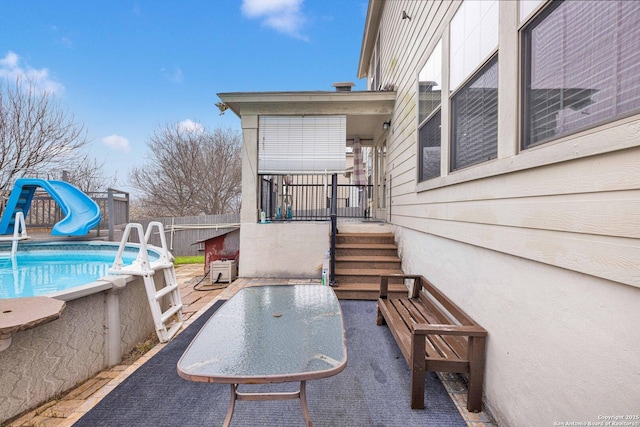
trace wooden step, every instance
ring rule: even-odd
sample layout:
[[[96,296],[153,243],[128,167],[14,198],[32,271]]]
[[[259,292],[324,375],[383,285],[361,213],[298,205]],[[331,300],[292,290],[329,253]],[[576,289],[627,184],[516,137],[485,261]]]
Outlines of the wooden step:
[[[345,243],[374,244],[378,243],[389,244],[395,244],[395,239],[393,233],[338,233],[336,236],[336,243],[339,244]]]
[[[336,282],[341,283],[379,283],[379,276],[382,274],[402,274],[402,270],[398,268],[396,269],[346,269],[336,268],[335,272]],[[397,282],[400,282],[399,278]]]
[[[339,233],[336,237],[335,280],[333,288],[339,299],[353,299],[376,300],[379,294],[380,280],[380,274],[401,274],[401,260],[397,255],[397,247],[393,233],[386,232],[380,233],[348,233]],[[402,280],[392,279],[389,284],[389,290],[392,295],[407,296],[407,289]]]
[[[401,259],[396,256],[378,256],[364,255],[366,256],[358,255],[351,255],[347,256],[336,256],[336,268],[339,269],[401,269]]]
[[[336,244],[336,256],[355,256],[364,255],[387,256],[396,256],[397,252],[397,246],[394,244],[361,243],[360,243],[342,243],[340,244]]]

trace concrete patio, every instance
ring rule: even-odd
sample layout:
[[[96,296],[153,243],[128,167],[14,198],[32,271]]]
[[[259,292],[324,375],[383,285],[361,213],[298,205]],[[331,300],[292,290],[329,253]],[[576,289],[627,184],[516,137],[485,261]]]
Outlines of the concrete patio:
[[[6,426],[71,426],[113,389],[163,348],[167,344],[156,344],[137,359],[131,358],[112,368],[101,372],[93,378],[87,381],[58,399],[49,402],[11,422]],[[227,299],[243,287],[270,284],[283,283],[283,279],[240,278],[228,286],[219,286],[213,287],[208,285],[208,278],[199,283],[203,273],[203,264],[181,266],[175,269],[179,283],[183,302],[185,307],[183,312],[186,318],[184,329],[195,320],[219,299]],[[490,416],[486,412],[470,413],[466,410],[466,388],[457,375],[453,374],[439,375],[453,402],[469,427],[494,426]],[[317,281],[311,280],[288,279],[288,283],[312,283]],[[147,345],[154,345],[151,340]]]

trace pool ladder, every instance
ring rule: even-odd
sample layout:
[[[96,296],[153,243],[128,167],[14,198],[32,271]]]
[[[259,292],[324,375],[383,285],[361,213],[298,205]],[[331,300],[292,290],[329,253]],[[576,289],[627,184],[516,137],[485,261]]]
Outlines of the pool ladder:
[[[142,277],[145,287],[156,331],[160,342],[168,342],[176,334],[183,324],[182,310],[183,306],[176,277],[173,261],[167,247],[163,224],[155,221],[149,224],[144,234],[142,224],[136,223],[129,223],[125,228],[113,266],[109,270],[109,274],[128,274]],[[130,234],[132,230],[137,230],[140,242],[139,251],[137,257],[131,265],[123,266],[122,256],[129,239]],[[157,226],[161,241],[161,247],[160,258],[156,261],[150,262],[147,247],[152,231]],[[164,273],[164,287],[158,290],[153,279],[154,273],[160,270]],[[165,296],[168,298],[169,308],[163,312],[161,305]]]
[[[13,235],[8,235],[0,236],[0,241],[12,241],[11,256],[14,259],[17,253],[17,249],[18,241],[23,240],[29,239],[26,228],[24,216],[23,212],[19,211],[15,213],[13,231]]]

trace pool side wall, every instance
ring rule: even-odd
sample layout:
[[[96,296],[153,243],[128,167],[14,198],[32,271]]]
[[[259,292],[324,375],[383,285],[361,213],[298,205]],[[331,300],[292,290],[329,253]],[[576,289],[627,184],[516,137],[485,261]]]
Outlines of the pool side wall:
[[[108,297],[109,293],[115,293],[119,312],[120,338],[120,356],[125,355],[135,348],[136,344],[144,341],[155,332],[142,279],[127,276],[126,285],[102,291],[66,301],[66,306],[60,318],[52,322],[13,335],[11,346],[0,353],[0,424],[30,410],[85,381],[110,365],[108,334],[109,325],[119,324],[108,319],[108,304],[113,304],[113,297]],[[161,273],[156,280],[163,281]]]

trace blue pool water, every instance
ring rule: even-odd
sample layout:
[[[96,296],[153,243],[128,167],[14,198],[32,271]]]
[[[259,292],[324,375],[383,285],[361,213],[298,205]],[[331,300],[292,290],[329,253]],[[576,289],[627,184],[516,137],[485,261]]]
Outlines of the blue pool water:
[[[0,298],[15,298],[44,295],[72,288],[90,283],[108,275],[108,271],[112,266],[118,249],[118,245],[94,244],[88,242],[81,244],[20,244],[17,255],[13,258],[7,255],[0,257]],[[124,265],[129,265],[134,261],[138,253],[137,248],[133,247],[125,250],[123,257]],[[150,260],[158,259],[158,255],[150,252]]]

